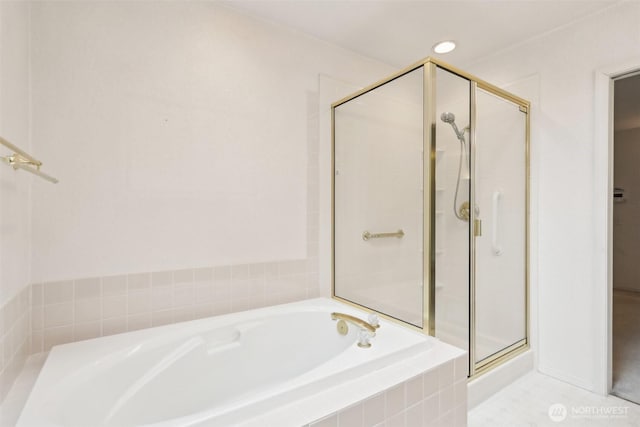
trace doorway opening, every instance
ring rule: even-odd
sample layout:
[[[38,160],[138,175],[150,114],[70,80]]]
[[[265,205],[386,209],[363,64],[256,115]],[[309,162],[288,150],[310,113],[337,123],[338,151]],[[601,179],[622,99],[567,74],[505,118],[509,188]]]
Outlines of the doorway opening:
[[[640,215],[640,129],[640,71],[613,79],[613,169],[612,248],[612,267],[611,356],[611,394],[636,403],[640,403],[640,264],[636,261],[640,250],[640,223],[636,220]]]

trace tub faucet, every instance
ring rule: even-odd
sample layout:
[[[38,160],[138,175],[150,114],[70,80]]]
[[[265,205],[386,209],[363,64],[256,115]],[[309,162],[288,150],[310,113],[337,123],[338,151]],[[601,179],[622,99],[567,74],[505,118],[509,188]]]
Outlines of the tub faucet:
[[[375,326],[368,322],[353,316],[343,313],[333,312],[331,315],[332,320],[338,320],[337,327],[339,333],[345,336],[348,332],[348,322],[360,328],[358,346],[360,347],[367,348],[371,346],[370,339],[375,336],[376,330],[381,325],[377,324]]]

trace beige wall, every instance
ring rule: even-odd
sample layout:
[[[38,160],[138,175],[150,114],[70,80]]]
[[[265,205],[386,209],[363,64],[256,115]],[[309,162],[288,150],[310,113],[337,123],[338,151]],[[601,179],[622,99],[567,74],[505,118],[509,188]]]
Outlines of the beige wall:
[[[16,172],[2,163],[0,167],[0,400],[1,403],[21,368],[29,351],[30,329],[29,289],[30,271],[30,194],[33,177],[27,173]],[[29,5],[25,2],[0,2],[0,136],[8,140],[26,151],[30,152],[29,111]],[[0,147],[0,156],[12,155],[5,147]],[[48,185],[48,183],[34,183],[33,185]]]
[[[0,2],[0,136],[28,152],[30,151],[29,114],[29,5],[24,2]],[[0,165],[0,307],[28,284],[30,271],[29,254],[30,215],[29,206],[31,184],[34,179],[29,174],[16,172],[4,164]],[[1,146],[0,151],[1,156],[13,154]],[[47,188],[48,184],[36,183]]]
[[[284,28],[259,21],[213,3],[157,2],[41,2],[33,5],[33,143],[60,179],[59,186],[33,190],[33,275],[36,282],[199,267],[303,259],[317,251],[318,183],[317,149],[318,75],[324,73],[362,85],[387,72],[387,67],[344,50]]]
[[[390,72],[390,67],[288,29],[258,20],[214,3],[159,2],[39,2],[32,5],[31,77],[33,105],[32,144],[61,182],[56,186],[34,186],[33,203],[32,271],[33,281],[32,351],[45,350],[56,344],[135,329],[312,297],[329,289],[329,283],[318,280],[319,180],[319,116],[328,106],[319,102],[319,75],[328,75],[359,87]]]

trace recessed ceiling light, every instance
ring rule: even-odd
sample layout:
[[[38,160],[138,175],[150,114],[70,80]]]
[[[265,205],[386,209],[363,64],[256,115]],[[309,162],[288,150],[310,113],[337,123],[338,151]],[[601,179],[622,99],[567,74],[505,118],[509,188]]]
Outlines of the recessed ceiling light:
[[[456,48],[456,44],[454,41],[450,40],[445,40],[447,41],[442,41],[434,45],[432,49],[435,53],[442,54],[448,53],[452,51]]]

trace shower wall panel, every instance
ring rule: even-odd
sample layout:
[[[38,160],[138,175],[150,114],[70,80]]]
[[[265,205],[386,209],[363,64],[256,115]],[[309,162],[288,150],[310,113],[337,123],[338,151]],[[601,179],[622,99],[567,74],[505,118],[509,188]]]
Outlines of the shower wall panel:
[[[420,68],[335,108],[335,294],[420,327],[423,323],[423,279],[422,258],[423,229],[422,184],[423,108],[422,92],[423,72]],[[395,236],[375,237],[382,233],[396,233]],[[365,231],[373,234],[369,239],[364,235]]]

